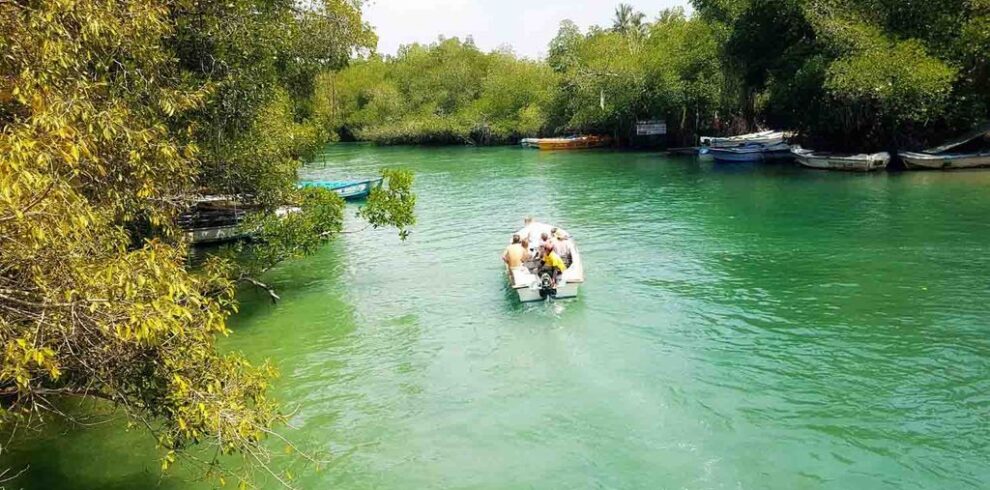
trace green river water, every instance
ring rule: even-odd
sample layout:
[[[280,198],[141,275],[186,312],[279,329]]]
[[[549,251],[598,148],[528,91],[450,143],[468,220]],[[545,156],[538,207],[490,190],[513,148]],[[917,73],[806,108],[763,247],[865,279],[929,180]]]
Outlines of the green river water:
[[[781,165],[728,165],[649,153],[606,152],[544,153],[513,148],[386,148],[337,144],[304,170],[303,177],[328,179],[375,174],[384,165],[415,171],[419,223],[406,243],[387,229],[343,236],[316,256],[284,265],[266,276],[285,300],[273,307],[263,295],[247,291],[228,346],[278,363],[282,374],[274,391],[295,411],[288,435],[303,446],[329,454],[334,463],[318,472],[301,465],[293,477],[300,488],[389,489],[441,488],[852,489],[960,489],[990,486],[990,172],[835,174]],[[160,481],[154,443],[141,431],[120,435],[118,421],[88,429],[45,433],[12,456],[32,466],[17,483],[26,488],[200,488],[181,472]],[[578,300],[521,306],[508,289],[499,253],[526,213],[569,229],[583,254],[587,279]]]

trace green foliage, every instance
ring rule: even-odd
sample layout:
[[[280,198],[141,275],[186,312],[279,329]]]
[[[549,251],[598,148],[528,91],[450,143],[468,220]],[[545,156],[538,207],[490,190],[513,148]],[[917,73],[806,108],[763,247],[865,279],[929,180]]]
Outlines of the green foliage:
[[[221,455],[242,454],[249,464],[233,479],[247,481],[252,467],[266,469],[275,477],[264,441],[283,418],[277,403],[266,394],[275,369],[266,363],[252,364],[236,353],[220,353],[215,340],[229,333],[225,319],[236,310],[234,287],[245,268],[213,257],[197,270],[189,270],[185,245],[174,226],[177,197],[200,192],[233,194],[268,211],[288,202],[301,209],[280,220],[267,214],[257,222],[266,243],[251,252],[266,265],[309,252],[341,231],[343,204],[332,192],[294,190],[298,160],[326,134],[307,113],[319,101],[308,96],[317,72],[342,65],[354,51],[373,43],[374,36],[360,18],[360,1],[340,0],[307,3],[305,9],[290,1],[232,0],[218,3],[189,0],[41,0],[0,3],[0,212],[0,423],[8,434],[31,434],[22,428],[59,415],[59,397],[84,397],[108,400],[135,423],[152,431],[163,451],[163,470],[180,458],[193,461],[199,453],[213,458],[201,462],[212,477],[226,473],[218,464]],[[394,223],[403,230],[412,223],[411,177],[403,175],[371,221],[376,227]],[[202,445],[209,451],[188,453],[182,449]]]
[[[472,42],[451,38],[427,46],[415,44],[403,47],[396,57],[387,59],[375,57],[356,63],[336,74],[328,74],[318,80],[319,117],[346,136],[386,144],[424,143],[429,144],[485,144],[505,142],[524,136],[536,135],[543,129],[545,120],[543,108],[553,86],[553,74],[544,64],[520,59],[507,52],[482,53]]]
[[[720,52],[726,68],[727,87],[737,86],[742,115],[750,125],[764,124],[800,130],[819,147],[854,150],[869,150],[894,146],[922,147],[990,118],[990,99],[986,59],[986,31],[987,7],[985,1],[939,0],[928,2],[908,2],[889,0],[786,0],[694,0],[699,15],[727,33]]]
[[[359,216],[363,218],[376,228],[384,226],[397,227],[400,231],[400,236],[404,241],[409,235],[408,228],[415,224],[415,216],[413,212],[415,205],[415,196],[412,191],[413,175],[407,171],[395,169],[386,169],[381,172],[385,182],[383,186],[373,190],[366,204],[359,212]]]
[[[224,249],[220,255],[228,259],[232,274],[238,282],[247,282],[266,289],[275,301],[279,299],[274,290],[255,279],[282,262],[312,254],[343,231],[345,201],[336,193],[325,189],[308,187],[293,190],[283,206],[274,213],[259,213],[251,215],[240,227],[253,238],[251,244],[240,242]],[[381,174],[385,181],[382,187],[375,189],[358,212],[358,216],[366,220],[373,228],[388,227],[398,228],[400,237],[404,240],[410,235],[408,228],[415,224],[415,196],[412,192],[413,176],[408,170],[384,169]]]
[[[662,12],[656,22],[642,25],[643,29],[630,30],[617,27],[610,31],[592,29],[584,35],[570,22],[563,23],[557,36],[551,43],[549,63],[560,75],[560,83],[550,105],[551,121],[557,132],[602,132],[614,134],[622,138],[629,135],[637,118],[666,118],[674,132],[680,135],[698,130],[697,123],[702,114],[711,114],[721,106],[724,81],[717,57],[718,46],[714,30],[706,23],[696,19],[688,19],[681,8]],[[617,14],[621,19],[633,15],[621,8]]]
[[[613,31],[626,36],[640,36],[645,35],[648,26],[644,23],[645,13],[635,11],[631,5],[623,3],[616,8],[613,23]]]
[[[923,120],[939,114],[950,92],[956,72],[944,63],[928,55],[920,42],[912,40],[892,43],[881,43],[877,46],[872,46],[836,60],[829,67],[825,87],[833,96],[849,104],[869,104],[880,117],[890,117],[896,120]]]
[[[247,246],[241,243],[234,247],[238,260],[233,261],[239,269],[239,280],[257,277],[281,262],[311,254],[317,250],[334,234],[341,230],[343,221],[344,200],[334,192],[317,188],[307,188],[296,191],[291,205],[283,208],[277,213],[259,213],[251,216],[242,226],[261,246]]]

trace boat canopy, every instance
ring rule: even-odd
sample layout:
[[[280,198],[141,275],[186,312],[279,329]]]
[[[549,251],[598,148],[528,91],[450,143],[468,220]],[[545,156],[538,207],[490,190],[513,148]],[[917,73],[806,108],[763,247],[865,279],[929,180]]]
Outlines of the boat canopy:
[[[934,154],[938,154],[947,152],[980,138],[990,138],[990,122],[986,122],[980,127],[968,133],[964,136],[938,147],[926,150],[925,153]]]

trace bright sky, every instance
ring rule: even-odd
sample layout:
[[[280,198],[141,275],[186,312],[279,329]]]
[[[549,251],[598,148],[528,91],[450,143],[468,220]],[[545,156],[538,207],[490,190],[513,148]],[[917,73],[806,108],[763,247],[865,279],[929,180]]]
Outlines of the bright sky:
[[[591,25],[609,26],[619,0],[373,0],[365,9],[365,17],[375,28],[379,36],[379,53],[394,55],[400,45],[416,42],[431,43],[440,35],[464,38],[471,34],[480,49],[487,51],[509,44],[517,54],[532,58],[545,56],[549,42],[556,35],[560,22],[565,19],[570,19],[583,29]],[[687,0],[624,0],[653,20],[663,8],[680,5],[688,9]]]

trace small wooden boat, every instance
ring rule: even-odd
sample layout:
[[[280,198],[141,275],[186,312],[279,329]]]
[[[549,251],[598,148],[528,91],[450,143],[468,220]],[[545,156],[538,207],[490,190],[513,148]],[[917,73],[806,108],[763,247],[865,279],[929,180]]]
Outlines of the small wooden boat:
[[[798,163],[803,166],[810,168],[830,170],[867,172],[886,168],[890,160],[890,154],[885,152],[870,154],[846,155],[816,152],[798,147],[794,147],[792,152]]]
[[[565,231],[561,229],[560,232],[567,236],[567,240],[571,241],[571,264],[561,275],[557,283],[553,284],[548,275],[538,276],[538,264],[528,264],[512,269],[507,268],[507,273],[509,285],[518,295],[520,301],[525,302],[543,301],[552,298],[558,299],[577,298],[580,286],[584,281],[584,273],[581,257],[573,238]],[[515,234],[522,236],[528,236],[544,232],[548,233],[554,227],[540,223],[534,223]]]
[[[336,192],[346,200],[354,200],[366,198],[370,194],[373,189],[381,187],[383,182],[383,178],[376,178],[378,179],[361,180],[333,181],[304,181],[299,183],[299,187],[303,188],[312,187],[322,188]]]
[[[729,137],[700,137],[701,144],[710,148],[723,148],[743,146],[753,144],[774,145],[782,143],[790,136],[788,133],[780,131],[765,131]]]
[[[952,153],[936,154],[909,152],[900,152],[899,154],[908,169],[919,169],[923,170],[940,169],[966,169],[990,167],[990,151],[985,152],[971,153]]]
[[[593,136],[578,136],[567,138],[546,138],[538,139],[535,143],[540,150],[548,151],[563,150],[577,150],[604,147],[610,143],[611,139],[607,137]]]
[[[790,146],[784,143],[773,144],[775,145],[749,144],[743,146],[728,148],[710,148],[709,152],[717,162],[760,162],[793,158],[792,157]]]
[[[990,142],[990,122],[972,131],[965,135],[936,148],[926,150],[922,152],[898,152],[908,169],[965,169],[990,167],[990,151],[987,147]]]

